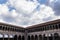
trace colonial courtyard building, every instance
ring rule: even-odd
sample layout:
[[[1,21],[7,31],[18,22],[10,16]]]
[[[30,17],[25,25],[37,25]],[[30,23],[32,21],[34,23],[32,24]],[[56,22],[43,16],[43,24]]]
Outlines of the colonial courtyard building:
[[[18,26],[13,25],[4,23],[0,23],[0,40],[60,40],[60,19],[56,20],[44,23],[31,26],[30,26],[26,28],[25,28]]]

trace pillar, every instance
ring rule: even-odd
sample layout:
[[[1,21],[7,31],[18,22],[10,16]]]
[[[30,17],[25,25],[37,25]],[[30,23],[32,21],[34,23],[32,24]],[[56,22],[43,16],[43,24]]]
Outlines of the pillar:
[[[43,40],[45,40],[45,33],[43,36]]]
[[[17,40],[17,35],[15,35],[14,38],[14,40]]]
[[[47,36],[47,40],[49,40],[49,36],[47,34],[46,38]]]
[[[39,40],[42,40],[42,35],[39,35]]]
[[[18,37],[18,40],[21,40],[22,39],[20,34]]]
[[[4,33],[3,35],[3,40],[4,40]]]
[[[49,40],[53,40],[53,35],[51,34],[50,33]]]
[[[32,40],[34,40],[34,36],[32,34],[31,39]]]
[[[29,35],[27,38],[27,40],[30,40],[31,39]]]
[[[25,38],[26,37],[22,36],[22,40],[25,40]]]
[[[25,30],[25,34],[24,37],[25,35],[25,40],[27,40],[28,36],[27,34],[28,32],[26,28]]]
[[[10,35],[8,35],[8,40],[10,40],[10,36],[9,38]]]
[[[36,34],[35,36],[35,40],[38,40],[38,36]]]

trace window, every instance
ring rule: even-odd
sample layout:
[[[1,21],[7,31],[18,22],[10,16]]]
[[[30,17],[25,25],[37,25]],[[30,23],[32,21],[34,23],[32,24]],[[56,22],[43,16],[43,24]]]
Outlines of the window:
[[[3,27],[3,30],[5,30],[5,27]]]
[[[44,27],[42,27],[43,32],[44,31]]]
[[[46,26],[46,30],[50,29],[48,28],[50,27]]]
[[[11,26],[10,28],[9,28],[11,32],[12,30]]]
[[[46,26],[47,30],[49,30],[49,26],[50,25]]]
[[[60,28],[60,23],[59,25],[59,30]]]
[[[53,29],[55,29],[55,27],[56,26],[52,25]]]
[[[46,31],[46,27],[45,25],[45,29]]]
[[[42,27],[41,26],[39,30],[42,31]]]
[[[5,27],[5,30],[7,30],[7,27]]]
[[[0,30],[2,30],[2,26],[0,26]]]
[[[9,27],[7,27],[8,32],[9,31]]]
[[[52,25],[49,25],[50,29],[49,27],[50,30],[53,29]]]
[[[56,29],[58,29],[58,24],[55,24]]]

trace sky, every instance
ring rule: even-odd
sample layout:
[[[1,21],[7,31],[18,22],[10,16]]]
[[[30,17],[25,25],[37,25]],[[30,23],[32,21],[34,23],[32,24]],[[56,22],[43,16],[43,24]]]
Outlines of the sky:
[[[6,23],[19,26],[23,27],[27,27],[33,25],[40,24],[46,22],[55,20],[60,19],[60,0],[0,0],[0,22]]]

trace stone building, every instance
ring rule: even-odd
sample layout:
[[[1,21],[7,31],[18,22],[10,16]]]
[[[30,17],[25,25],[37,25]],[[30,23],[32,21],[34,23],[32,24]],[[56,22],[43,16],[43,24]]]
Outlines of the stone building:
[[[0,37],[1,35],[0,40],[60,40],[60,19],[59,19],[57,20],[56,20],[48,22],[35,25],[27,27],[28,28],[25,28],[18,26],[13,25],[4,23],[0,23]]]

